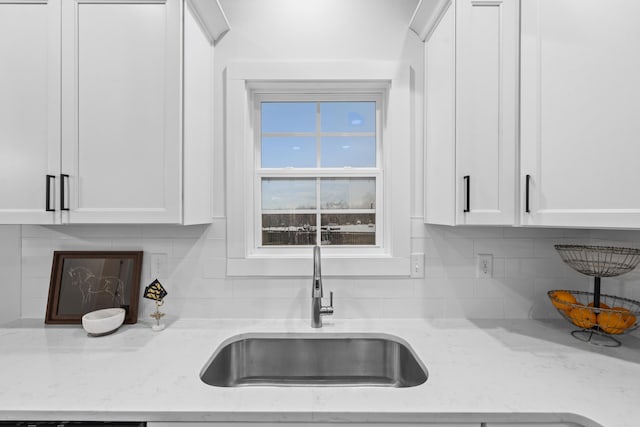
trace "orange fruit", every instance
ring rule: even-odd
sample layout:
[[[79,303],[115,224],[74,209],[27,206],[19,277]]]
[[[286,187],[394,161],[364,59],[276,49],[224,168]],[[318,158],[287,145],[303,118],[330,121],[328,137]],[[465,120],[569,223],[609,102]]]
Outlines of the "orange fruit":
[[[608,309],[612,308],[611,307],[605,303],[601,302],[599,304],[599,308]],[[594,307],[594,303],[593,301],[588,304],[588,307]]]
[[[583,328],[589,328],[593,327],[596,323],[596,314],[590,308],[582,307],[577,307],[570,310],[568,314],[569,317],[576,326]]]
[[[605,332],[611,334],[619,334],[629,327],[627,325],[628,319],[628,315],[622,311],[620,312],[606,311],[598,314],[597,318],[597,322],[600,328]]]
[[[575,304],[577,301],[574,295],[566,291],[556,291],[551,294],[551,301],[554,306],[558,309],[566,312],[571,310],[573,308],[570,304]]]
[[[620,312],[623,313],[622,316],[626,323],[626,327],[628,328],[634,325],[635,325],[636,321],[637,320],[635,315],[634,314],[630,312],[630,310],[623,307],[613,307],[612,310],[615,310]]]

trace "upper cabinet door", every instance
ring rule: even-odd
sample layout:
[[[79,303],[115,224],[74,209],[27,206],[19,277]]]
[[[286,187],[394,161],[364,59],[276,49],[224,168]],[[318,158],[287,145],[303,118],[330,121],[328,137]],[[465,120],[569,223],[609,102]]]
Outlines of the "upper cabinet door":
[[[181,40],[181,4],[179,0],[154,1],[64,0],[62,12],[62,172],[65,176],[62,223],[111,223],[126,222],[149,223],[176,223],[181,221],[180,195],[181,183],[181,74],[180,46]]]
[[[24,1],[10,1],[0,0],[0,224],[52,224],[60,219],[56,204],[56,195],[59,181],[60,133],[60,0]]]
[[[425,222],[450,225],[514,225],[516,217],[516,196],[518,84],[518,0],[458,0],[445,3],[438,18],[430,20],[434,26],[418,33],[426,33],[425,48],[425,115],[426,119],[425,168]]]
[[[457,224],[493,224],[512,225],[515,221],[516,193],[518,84],[518,2],[514,0],[457,0],[456,6],[456,100],[457,216]]]
[[[640,228],[640,110],[637,105],[640,95],[640,28],[637,21],[640,14],[640,3],[636,0],[615,0],[606,2],[591,0],[527,0],[522,3],[521,109],[522,225]],[[528,203],[530,213],[525,212]]]

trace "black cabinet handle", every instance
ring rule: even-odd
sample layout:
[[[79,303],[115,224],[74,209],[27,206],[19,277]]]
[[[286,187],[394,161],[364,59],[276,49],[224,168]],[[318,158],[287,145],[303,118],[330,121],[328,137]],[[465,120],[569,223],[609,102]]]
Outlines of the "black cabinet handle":
[[[465,207],[463,211],[464,213],[470,212],[470,177],[471,176],[467,175],[462,178],[465,182]]]
[[[530,185],[531,175],[527,174],[526,176],[525,187],[525,211],[526,213],[530,213],[530,206],[529,202],[530,196]]]
[[[68,211],[71,210],[67,207],[65,207],[65,178],[66,178],[68,182],[69,175],[65,174],[61,174],[60,177],[61,177],[60,194],[61,200],[60,207],[61,211]]]
[[[56,209],[51,207],[51,180],[55,179],[55,175],[46,175],[46,189],[45,194],[46,200],[45,207],[45,211],[50,212],[54,212],[55,210]]]

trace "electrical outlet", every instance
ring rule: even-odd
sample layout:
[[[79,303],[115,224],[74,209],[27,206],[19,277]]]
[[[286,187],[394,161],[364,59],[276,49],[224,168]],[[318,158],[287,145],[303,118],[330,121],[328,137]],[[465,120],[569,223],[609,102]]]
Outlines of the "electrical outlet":
[[[478,254],[477,257],[476,273],[476,277],[484,279],[492,278],[493,274],[493,258],[492,254]]]
[[[424,278],[424,254],[420,253],[416,254],[411,254],[411,278]]]
[[[166,253],[151,253],[150,256],[150,275],[152,279],[159,278],[165,278],[167,270],[168,257]]]

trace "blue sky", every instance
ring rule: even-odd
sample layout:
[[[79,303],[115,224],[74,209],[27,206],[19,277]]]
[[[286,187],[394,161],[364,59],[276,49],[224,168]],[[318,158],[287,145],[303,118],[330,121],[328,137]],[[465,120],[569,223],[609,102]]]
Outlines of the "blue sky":
[[[375,114],[375,102],[322,102],[318,104],[314,102],[264,102],[261,108],[262,154],[261,165],[266,168],[295,167],[308,168],[317,166],[317,144],[320,143],[320,167],[376,167]],[[320,118],[318,127],[318,113]]]

